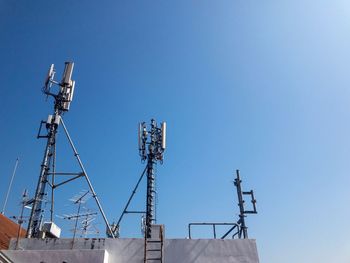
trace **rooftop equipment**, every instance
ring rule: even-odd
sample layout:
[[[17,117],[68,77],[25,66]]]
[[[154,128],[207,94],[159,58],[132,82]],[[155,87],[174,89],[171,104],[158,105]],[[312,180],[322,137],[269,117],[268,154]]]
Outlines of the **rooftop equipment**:
[[[236,223],[220,222],[203,222],[205,223],[200,222],[190,223],[188,226],[188,236],[190,240],[192,237],[191,231],[194,226],[211,226],[213,231],[213,238],[216,239],[218,235],[217,230],[217,226],[231,226],[231,228],[227,231],[221,235],[220,239],[225,239],[228,235],[232,233],[232,239],[237,238],[241,239],[242,238],[247,239],[248,237],[247,227],[245,221],[246,214],[257,214],[256,205],[256,201],[253,190],[247,191],[242,191],[241,183],[242,181],[240,178],[239,170],[236,170],[236,177],[234,181],[235,186],[237,191],[238,201],[238,205],[240,210],[239,219]],[[244,199],[244,195],[249,195],[251,198],[251,202],[254,210],[246,210],[244,204],[245,203]]]
[[[242,191],[241,184],[242,180],[241,182],[239,171],[240,170],[236,170],[236,178],[234,181],[234,185],[236,186],[238,199],[238,205],[240,210],[239,219],[237,222],[238,225],[240,225],[240,230],[238,235],[240,239],[241,237],[245,238],[249,238],[248,237],[247,227],[245,221],[246,214],[257,214],[256,205],[256,199],[255,199],[253,190],[247,191]],[[253,210],[245,210],[244,203],[245,203],[244,199],[244,195],[247,195],[251,197],[251,202],[253,206]]]
[[[156,192],[155,187],[155,165],[158,160],[161,164],[163,161],[163,154],[166,146],[165,142],[166,136],[166,122],[161,123],[161,127],[158,127],[156,122],[153,118],[151,121],[150,130],[147,131],[146,122],[139,123],[139,151],[142,162],[143,161],[147,160],[147,185],[146,208],[145,231],[145,236],[150,239],[151,235],[151,225],[156,224],[155,208],[155,196]]]
[[[162,122],[159,127],[153,118],[148,131],[147,126],[145,122],[139,123],[138,130],[138,144],[140,157],[143,163],[147,160],[147,164],[135,186],[130,197],[129,198],[123,211],[116,223],[111,226],[114,236],[119,237],[120,223],[125,214],[131,213],[136,214],[143,214],[142,226],[143,234],[150,239],[152,230],[151,226],[156,223],[156,213],[155,197],[156,193],[155,184],[155,166],[157,162],[163,163],[163,158],[166,145],[166,122]],[[128,208],[132,199],[133,198],[140,183],[145,174],[147,174],[147,183],[146,206],[146,211],[129,211]],[[110,235],[108,228],[107,230],[107,235]]]
[[[43,93],[54,98],[54,109],[53,114],[48,116],[47,121],[41,121],[37,138],[45,138],[47,141],[36,190],[33,202],[32,209],[28,225],[27,238],[36,238],[40,237],[41,223],[44,217],[43,201],[46,194],[46,188],[48,184],[51,188],[51,198],[50,223],[53,223],[54,203],[54,190],[58,187],[70,182],[81,177],[85,178],[91,193],[94,198],[107,227],[111,229],[109,224],[89,178],[75,146],[70,136],[63,120],[63,114],[69,110],[73,98],[75,83],[72,79],[72,75],[74,66],[74,62],[65,62],[65,67],[61,82],[54,80],[56,71],[53,64],[50,66],[43,89]],[[58,129],[61,124],[76,159],[80,167],[81,171],[77,173],[75,172],[56,172],[56,137]],[[60,182],[56,183],[56,175],[65,176],[70,176],[70,178]],[[43,134],[45,127],[47,132]],[[111,237],[115,238],[112,232]],[[53,88],[58,86],[58,90]]]

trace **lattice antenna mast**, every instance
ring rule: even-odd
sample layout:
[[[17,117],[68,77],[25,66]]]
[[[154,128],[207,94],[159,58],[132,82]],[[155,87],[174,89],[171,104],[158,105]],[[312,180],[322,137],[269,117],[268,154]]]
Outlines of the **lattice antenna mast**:
[[[239,171],[240,170],[236,170],[236,177],[234,181],[234,185],[236,186],[238,199],[238,205],[240,210],[239,219],[237,222],[238,225],[240,225],[240,229],[239,234],[238,233],[239,238],[248,238],[248,233],[247,228],[245,221],[246,214],[257,214],[256,205],[256,199],[255,199],[253,190],[247,191],[242,191],[241,184],[242,180],[241,182]],[[245,210],[244,203],[245,203],[244,199],[244,195],[249,195],[251,198],[251,202],[253,206],[253,210]]]
[[[139,153],[142,161],[147,161],[147,184],[146,207],[145,232],[145,238],[151,238],[151,225],[156,224],[155,211],[155,196],[156,192],[155,187],[155,166],[158,161],[162,164],[164,151],[166,147],[166,124],[164,121],[158,128],[156,121],[152,118],[150,128],[148,131],[145,121],[139,124],[139,130],[138,134],[139,140]]]
[[[54,190],[58,187],[81,177],[85,178],[90,190],[90,192],[95,200],[106,225],[110,232],[110,226],[95,192],[82,162],[63,120],[62,115],[69,110],[73,98],[75,83],[71,78],[74,66],[74,62],[66,62],[64,71],[61,82],[54,80],[55,73],[54,65],[52,64],[47,75],[43,89],[43,93],[54,98],[54,110],[52,115],[49,115],[47,121],[43,121],[41,122],[37,138],[46,138],[47,141],[39,177],[28,226],[27,233],[28,238],[36,238],[40,237],[41,223],[44,214],[43,205],[43,200],[46,193],[46,188],[48,184],[51,188],[51,198],[50,221],[53,222],[54,204]],[[77,161],[82,171],[77,173],[67,172],[56,172],[56,136],[59,125],[61,125],[68,140]],[[70,176],[70,178],[60,182],[55,182],[56,175],[66,176]],[[47,133],[42,135],[43,126],[46,127]],[[110,236],[114,238],[113,232]],[[49,176],[51,176],[51,180],[49,182]]]
[[[42,206],[48,180],[50,164],[55,161],[55,145],[57,132],[63,113],[69,110],[70,104],[73,98],[75,83],[71,78],[74,66],[74,62],[66,62],[64,71],[61,82],[58,82],[54,80],[55,73],[54,64],[51,65],[45,81],[45,85],[42,91],[48,96],[52,96],[54,99],[54,110],[52,115],[49,115],[47,121],[42,121],[39,130],[38,138],[47,138],[47,142],[41,167],[41,169],[33,204],[27,232],[27,237],[39,237],[40,227],[40,223],[43,212]],[[39,135],[44,123],[48,133],[44,136]],[[53,85],[58,86],[58,91],[54,94]]]

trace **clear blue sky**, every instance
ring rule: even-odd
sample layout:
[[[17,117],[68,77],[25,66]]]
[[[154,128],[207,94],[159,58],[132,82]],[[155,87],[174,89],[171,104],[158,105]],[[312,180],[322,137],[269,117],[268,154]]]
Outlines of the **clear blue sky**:
[[[187,223],[195,221],[233,221],[237,219],[237,201],[232,182],[235,169],[240,168],[246,190],[253,188],[257,196],[259,215],[248,218],[249,236],[257,239],[261,263],[344,263],[350,261],[350,197],[349,193],[350,179],[349,105],[350,95],[350,3],[344,0],[186,1],[12,1],[0,0],[0,80],[2,101],[0,111],[0,150],[1,202],[4,197],[16,157],[21,159],[6,213],[10,216],[19,214],[19,195],[27,187],[32,195],[36,185],[45,142],[35,139],[40,120],[45,119],[52,109],[52,100],[46,102],[41,90],[48,66],[55,62],[58,72],[62,72],[64,60],[72,60],[76,63],[74,75],[76,82],[75,98],[65,120],[110,221],[119,216],[126,201],[143,168],[137,152],[137,122],[154,118],[168,121],[168,145],[163,166],[158,166],[158,222],[165,224],[167,237],[187,237]],[[58,215],[72,208],[67,199],[87,187],[81,180],[58,191]],[[60,132],[58,166],[63,171],[78,169]],[[122,236],[139,235],[140,217],[129,215],[122,224]],[[144,190],[140,189],[131,207],[138,209],[144,208]]]

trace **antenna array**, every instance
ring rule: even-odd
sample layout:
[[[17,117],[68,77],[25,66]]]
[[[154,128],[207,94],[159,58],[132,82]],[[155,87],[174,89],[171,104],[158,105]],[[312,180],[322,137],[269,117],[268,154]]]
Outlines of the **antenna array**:
[[[49,115],[47,121],[41,121],[37,138],[47,138],[46,148],[45,149],[38,182],[35,194],[28,226],[27,237],[32,237],[36,238],[40,237],[42,231],[41,226],[41,222],[44,214],[43,203],[47,185],[51,186],[51,198],[50,221],[53,222],[54,204],[54,190],[59,187],[81,177],[85,178],[91,193],[94,198],[107,227],[111,229],[102,208],[78,153],[65,125],[62,117],[65,112],[69,111],[74,92],[75,82],[71,79],[74,66],[74,62],[66,62],[61,82],[54,80],[56,72],[52,63],[45,80],[43,91],[46,95],[54,98],[54,110],[52,115]],[[60,124],[63,128],[66,136],[81,170],[80,172],[56,172],[56,136]],[[55,182],[56,175],[65,176],[70,176],[70,178],[60,182]],[[46,133],[42,133],[46,127]],[[114,237],[112,233],[111,237]]]
[[[145,237],[150,238],[151,236],[151,225],[156,224],[155,211],[155,196],[156,192],[155,187],[155,166],[158,160],[161,164],[163,161],[163,157],[164,151],[166,147],[166,124],[164,121],[158,128],[156,121],[152,118],[150,128],[147,132],[147,127],[145,122],[139,123],[139,151],[142,162],[143,161],[147,160],[147,186],[146,207],[145,230]]]

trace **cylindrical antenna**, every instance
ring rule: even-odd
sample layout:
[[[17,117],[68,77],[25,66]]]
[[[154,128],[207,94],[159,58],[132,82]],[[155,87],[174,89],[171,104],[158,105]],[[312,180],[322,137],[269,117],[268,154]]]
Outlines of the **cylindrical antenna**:
[[[6,196],[3,207],[1,214],[3,214],[4,216],[6,206],[7,204],[8,199],[10,191],[12,186],[13,180],[15,176],[19,161],[19,158],[17,157],[14,168],[10,182]]]

